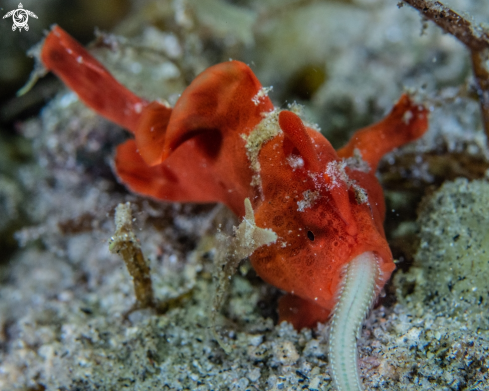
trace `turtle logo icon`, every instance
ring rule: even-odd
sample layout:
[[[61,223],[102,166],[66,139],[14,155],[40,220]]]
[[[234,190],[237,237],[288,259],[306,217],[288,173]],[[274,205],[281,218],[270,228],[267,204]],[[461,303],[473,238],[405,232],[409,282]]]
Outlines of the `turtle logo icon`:
[[[3,19],[12,16],[13,21],[12,30],[14,31],[18,28],[20,33],[23,27],[27,31],[29,30],[28,21],[29,15],[37,19],[38,17],[33,12],[24,9],[22,3],[19,3],[18,8],[9,12],[3,16]]]

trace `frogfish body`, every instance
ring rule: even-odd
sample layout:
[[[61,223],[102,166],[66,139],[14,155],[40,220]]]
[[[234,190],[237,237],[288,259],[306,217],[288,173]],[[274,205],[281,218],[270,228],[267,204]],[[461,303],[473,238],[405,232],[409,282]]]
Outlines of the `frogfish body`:
[[[280,319],[292,322],[296,328],[311,327],[319,321],[325,321],[336,304],[345,269],[351,260],[366,252],[373,253],[379,269],[375,287],[377,294],[389,278],[395,266],[383,229],[385,207],[382,189],[375,175],[379,160],[389,151],[421,136],[427,130],[427,110],[403,95],[385,119],[378,123],[356,132],[346,146],[336,151],[322,134],[304,122],[293,107],[291,111],[275,108],[251,69],[240,61],[231,61],[212,66],[200,74],[181,95],[173,109],[160,102],[148,102],[124,88],[83,48],[59,27],[55,27],[46,38],[41,54],[42,62],[76,92],[84,102],[103,115],[132,132],[135,137],[118,147],[115,162],[117,176],[130,190],[159,200],[181,202],[222,202],[241,218],[245,215],[244,199],[251,200],[257,226],[275,231],[277,238],[276,242],[258,248],[251,256],[251,262],[259,276],[269,283],[287,292],[279,304]]]

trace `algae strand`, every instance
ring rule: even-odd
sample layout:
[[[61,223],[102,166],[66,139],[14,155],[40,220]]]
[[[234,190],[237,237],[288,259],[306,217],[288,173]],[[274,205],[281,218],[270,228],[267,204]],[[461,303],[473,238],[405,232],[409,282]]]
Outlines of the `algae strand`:
[[[123,259],[130,274],[133,279],[134,287],[138,308],[153,308],[155,305],[152,283],[150,272],[150,268],[143,254],[137,238],[133,231],[132,222],[131,205],[129,201],[128,203],[118,205],[115,210],[115,217],[116,231],[113,237],[111,237],[109,244],[109,249],[112,253],[117,254]]]

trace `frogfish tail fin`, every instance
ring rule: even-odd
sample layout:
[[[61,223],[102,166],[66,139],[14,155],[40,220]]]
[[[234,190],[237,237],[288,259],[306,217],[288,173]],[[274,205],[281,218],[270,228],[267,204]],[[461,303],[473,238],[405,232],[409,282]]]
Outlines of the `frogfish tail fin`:
[[[79,96],[82,101],[101,115],[132,132],[136,130],[142,110],[148,103],[143,99],[134,94],[116,80],[101,63],[94,58],[87,50],[65,31],[58,26],[54,26],[45,39],[40,55],[41,60],[45,67],[54,73]]]

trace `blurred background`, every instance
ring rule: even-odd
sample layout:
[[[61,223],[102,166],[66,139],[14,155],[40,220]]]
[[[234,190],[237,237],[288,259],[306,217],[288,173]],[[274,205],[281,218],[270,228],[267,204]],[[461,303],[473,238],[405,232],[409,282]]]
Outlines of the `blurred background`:
[[[49,77],[45,80],[41,80],[34,88],[34,92],[18,99],[14,94],[27,82],[29,75],[33,68],[33,60],[26,55],[27,51],[41,40],[52,24],[58,24],[81,42],[85,44],[94,39],[94,27],[104,30],[109,30],[129,12],[129,0],[109,0],[105,1],[87,0],[64,1],[60,0],[22,0],[23,9],[32,11],[38,18],[29,17],[29,31],[12,31],[12,16],[0,21],[0,124],[3,133],[13,134],[15,122],[36,113],[44,103],[56,90],[54,77]],[[2,17],[10,11],[18,8],[19,0],[0,0],[0,12]]]
[[[10,254],[18,246],[12,234],[28,222],[27,216],[23,216],[24,208],[19,205],[12,205],[12,201],[20,198],[15,196],[18,189],[16,178],[18,168],[32,159],[30,142],[19,134],[22,122],[38,114],[41,109],[59,90],[62,85],[51,73],[39,80],[28,93],[22,96],[16,96],[17,91],[26,84],[34,67],[34,61],[26,52],[40,42],[53,24],[58,24],[85,45],[94,39],[94,28],[109,32],[130,10],[130,0],[109,0],[105,1],[87,0],[64,1],[60,0],[21,0],[23,8],[34,13],[39,18],[29,17],[28,23],[29,29],[12,31],[13,22],[12,17],[0,19],[0,205],[0,255],[0,261],[8,259]],[[19,0],[0,0],[0,13],[2,17],[12,10],[19,8]]]

